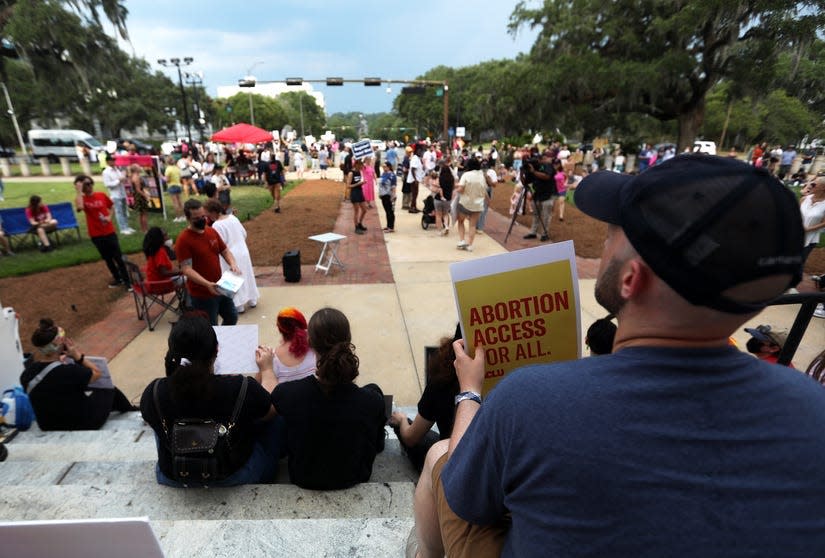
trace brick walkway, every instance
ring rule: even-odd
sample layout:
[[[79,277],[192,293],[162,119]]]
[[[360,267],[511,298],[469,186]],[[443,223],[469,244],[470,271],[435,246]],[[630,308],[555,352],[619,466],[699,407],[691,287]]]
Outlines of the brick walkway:
[[[377,209],[368,210],[364,223],[368,230],[365,235],[357,235],[353,232],[351,204],[343,202],[333,232],[347,236],[339,245],[338,254],[345,266],[343,270],[336,268],[327,275],[315,271],[315,262],[302,262],[300,283],[289,283],[285,281],[280,266],[256,268],[256,280],[259,287],[280,287],[318,285],[394,283],[393,275]],[[133,298],[131,293],[117,302],[109,314],[102,320],[87,328],[78,336],[77,341],[88,353],[103,356],[110,360],[145,329],[145,321],[137,319]],[[528,229],[516,223],[506,245],[504,239],[511,219],[491,210],[486,219],[485,233],[509,251],[518,250],[538,245],[536,241],[526,241],[521,238]],[[577,269],[581,279],[595,278],[599,263],[598,259],[577,258]]]

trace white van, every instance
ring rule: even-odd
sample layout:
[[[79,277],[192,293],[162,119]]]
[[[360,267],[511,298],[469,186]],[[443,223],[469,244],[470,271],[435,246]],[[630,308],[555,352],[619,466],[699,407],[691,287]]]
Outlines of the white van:
[[[46,157],[55,163],[61,156],[74,160],[78,160],[78,146],[88,149],[89,159],[93,162],[98,161],[98,153],[105,148],[99,141],[87,132],[80,130],[57,130],[41,129],[37,130],[29,130],[27,135],[34,158]]]
[[[715,141],[711,141],[695,140],[693,151],[695,152],[708,154],[713,155],[717,155],[717,147]]]

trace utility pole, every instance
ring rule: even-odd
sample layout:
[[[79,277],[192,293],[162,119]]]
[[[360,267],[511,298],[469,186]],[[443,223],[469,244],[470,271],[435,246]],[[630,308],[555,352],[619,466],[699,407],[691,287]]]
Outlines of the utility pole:
[[[191,129],[189,115],[186,98],[181,69],[181,65],[186,66],[190,65],[195,60],[191,57],[186,57],[182,60],[179,58],[170,58],[167,63],[167,59],[158,59],[157,63],[165,67],[175,66],[177,69],[179,81],[179,85],[182,101],[183,111],[187,135],[187,141],[190,145],[192,141]]]

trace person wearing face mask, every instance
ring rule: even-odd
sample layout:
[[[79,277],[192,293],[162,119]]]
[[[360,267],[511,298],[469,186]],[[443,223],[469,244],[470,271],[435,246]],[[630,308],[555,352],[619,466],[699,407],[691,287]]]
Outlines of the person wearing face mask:
[[[29,395],[39,428],[43,430],[95,430],[103,426],[112,411],[125,412],[137,410],[120,390],[111,384],[111,379],[66,336],[64,330],[48,318],[42,318],[31,338],[32,343],[36,348],[37,358],[28,363],[20,378],[21,384]]]
[[[184,203],[184,213],[189,225],[177,238],[175,249],[182,273],[187,279],[186,283],[193,309],[205,311],[213,325],[217,325],[218,315],[222,318],[222,325],[236,325],[238,318],[238,314],[231,297],[223,295],[218,289],[216,283],[221,277],[220,257],[224,258],[231,272],[242,275],[233,255],[222,239],[211,227],[207,227],[207,211],[198,199],[190,199]]]

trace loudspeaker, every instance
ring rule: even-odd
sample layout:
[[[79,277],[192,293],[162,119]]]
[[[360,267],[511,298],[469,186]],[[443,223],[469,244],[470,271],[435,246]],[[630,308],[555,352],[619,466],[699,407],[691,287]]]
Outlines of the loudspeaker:
[[[284,253],[282,260],[282,265],[285,281],[290,282],[299,282],[301,279],[301,271],[300,250],[292,250]]]

